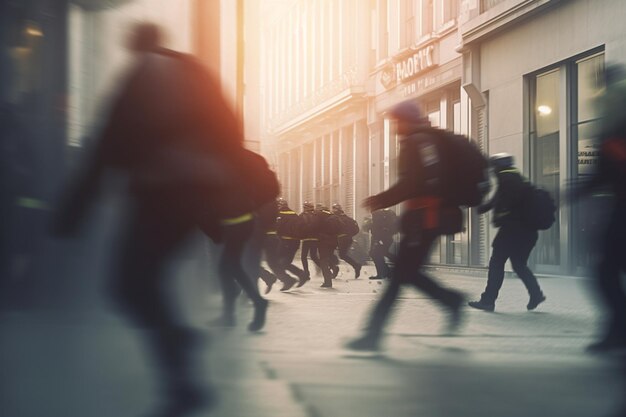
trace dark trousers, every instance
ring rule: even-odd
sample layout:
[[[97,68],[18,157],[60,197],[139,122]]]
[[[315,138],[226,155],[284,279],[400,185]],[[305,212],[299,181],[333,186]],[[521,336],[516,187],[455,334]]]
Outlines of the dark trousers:
[[[348,236],[338,236],[337,243],[339,258],[343,260],[353,267],[356,270],[362,266],[359,263],[349,256],[349,251],[351,246],[353,242],[352,237]]]
[[[310,275],[308,260],[309,256],[313,260],[315,264],[319,267],[320,263],[318,252],[318,239],[302,239],[301,256],[301,260],[303,267],[304,272],[308,275]]]
[[[336,237],[330,237],[326,236],[324,237],[320,237],[318,243],[318,247],[320,264],[319,265],[323,275],[325,285],[332,285],[333,274],[331,270],[336,264],[334,261],[335,257],[334,252],[337,245]]]
[[[435,241],[441,234],[436,230],[425,230],[421,228],[421,214],[418,210],[406,213],[403,217],[403,235],[400,245],[395,267],[392,273],[391,278],[382,296],[377,303],[371,315],[367,330],[368,335],[375,338],[379,338],[399,293],[401,285],[408,284],[423,292],[444,306],[451,307],[457,305],[462,298],[458,292],[444,288],[424,273],[421,269]]]
[[[625,210],[618,207],[613,213],[609,222],[602,246],[602,255],[598,266],[597,287],[600,295],[609,313],[609,319],[606,337],[613,338],[626,339],[626,289],[622,281],[622,274],[626,272],[626,219],[624,215]]]
[[[378,277],[385,278],[389,276],[390,270],[385,260],[385,257],[393,261],[395,257],[389,252],[390,247],[393,242],[393,236],[386,236],[382,238],[372,238],[370,249],[370,256],[376,267],[376,274]]]
[[[498,296],[499,291],[502,286],[505,274],[504,269],[506,261],[510,259],[514,271],[522,281],[531,297],[541,295],[541,290],[536,278],[527,265],[528,258],[537,241],[538,235],[537,231],[527,229],[523,225],[515,224],[503,225],[498,232],[492,244],[493,250],[489,263],[489,267],[487,287],[481,297],[481,300],[487,303],[494,303]]]
[[[268,234],[264,242],[264,249],[265,259],[271,271],[270,275],[268,271],[263,269],[261,272],[261,278],[268,284],[268,280],[272,281],[272,276],[274,276],[282,282],[287,282],[290,278],[286,271],[281,258],[281,239],[275,234]]]
[[[262,301],[256,282],[256,277],[253,278],[246,273],[244,266],[247,245],[254,232],[255,226],[255,221],[248,221],[246,222],[222,227],[222,235],[223,249],[221,254],[218,268],[220,280],[222,286],[223,302],[223,307],[225,315],[234,315],[236,299],[242,289],[255,305]]]
[[[300,246],[300,242],[298,239],[286,238],[280,238],[280,258],[282,267],[287,271],[295,275],[300,279],[306,278],[307,273],[293,264],[294,259],[297,252]]]

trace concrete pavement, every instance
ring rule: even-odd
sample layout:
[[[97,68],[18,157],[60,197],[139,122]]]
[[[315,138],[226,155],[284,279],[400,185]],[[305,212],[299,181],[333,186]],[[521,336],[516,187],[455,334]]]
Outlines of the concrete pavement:
[[[382,354],[358,354],[344,349],[344,343],[357,334],[385,283],[366,279],[374,272],[369,266],[357,281],[344,265],[333,289],[320,289],[321,277],[316,277],[304,287],[284,293],[274,290],[267,297],[271,301],[266,330],[253,336],[244,329],[252,312],[248,302],[239,303],[239,325],[233,329],[212,329],[212,348],[205,353],[206,367],[198,373],[215,385],[221,397],[217,409],[197,416],[244,417],[371,417],[461,417],[506,416],[596,417],[612,416],[624,391],[618,359],[587,356],[582,350],[594,337],[599,317],[587,289],[588,281],[576,278],[548,278],[540,281],[548,300],[534,312],[526,312],[526,293],[518,279],[506,279],[495,314],[466,309],[466,324],[456,337],[442,334],[446,318],[434,303],[412,289],[404,290],[389,327]],[[106,311],[86,314],[32,311],[3,313],[0,317],[0,417],[140,416],[156,399],[152,371],[133,332],[118,318]],[[435,272],[445,284],[460,289],[471,298],[479,296],[486,278]],[[219,301],[213,295],[207,309],[192,317],[199,328],[219,311]]]

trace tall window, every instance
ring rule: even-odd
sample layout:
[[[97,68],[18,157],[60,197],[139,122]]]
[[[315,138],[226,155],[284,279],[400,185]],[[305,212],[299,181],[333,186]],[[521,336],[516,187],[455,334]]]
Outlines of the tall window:
[[[529,78],[531,174],[532,181],[550,192],[559,207],[560,186],[569,176],[585,176],[591,174],[597,161],[597,139],[599,116],[596,101],[603,88],[604,52],[600,52],[562,62],[557,68],[534,75]],[[588,242],[592,243],[595,231],[600,230],[601,211],[602,203],[599,199],[591,199],[572,207],[569,211],[561,210],[553,227],[541,233],[534,253],[538,264],[555,266],[564,272],[576,272],[572,269],[588,267],[592,263],[591,248],[586,246]],[[572,254],[571,261],[566,263],[565,249]]]
[[[561,111],[560,98],[560,85],[561,69],[556,69],[535,76],[531,83],[531,129],[530,133],[532,158],[531,163],[532,179],[534,183],[550,192],[554,198],[558,200],[560,179],[560,146],[559,148]],[[538,243],[535,251],[537,263],[545,265],[560,265],[560,225],[558,221],[552,228],[540,234]]]
[[[596,100],[603,90],[604,54],[599,54],[578,60],[572,65],[576,86],[574,92],[575,98],[573,102],[573,118],[571,128],[573,134],[572,141],[572,147],[575,151],[576,162],[574,172],[578,176],[587,176],[593,173],[597,159],[598,150],[599,146],[597,136],[599,129],[599,110],[596,104]],[[592,264],[594,250],[589,245],[596,240],[594,235],[598,230],[602,230],[602,220],[604,216],[598,215],[603,211],[604,198],[584,199],[575,206],[573,215],[574,223],[572,240],[576,246],[574,250],[575,256],[575,266],[585,268]]]

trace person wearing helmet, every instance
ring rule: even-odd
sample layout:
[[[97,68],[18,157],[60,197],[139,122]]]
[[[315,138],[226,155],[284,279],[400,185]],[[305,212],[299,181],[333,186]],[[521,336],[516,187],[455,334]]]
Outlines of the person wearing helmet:
[[[308,259],[311,258],[318,268],[320,268],[320,262],[318,253],[317,222],[317,217],[315,213],[315,206],[310,202],[306,201],[303,205],[303,210],[300,216],[301,231],[300,235],[302,243],[301,250],[301,260],[304,271],[309,280],[310,279],[310,275]]]
[[[359,231],[359,227],[357,222],[346,214],[340,204],[336,203],[332,207],[332,213],[336,216],[339,221],[341,228],[337,237],[337,247],[340,260],[343,260],[348,263],[355,271],[355,279],[359,278],[362,266],[350,256],[349,251],[353,243],[353,238]]]
[[[378,350],[384,327],[400,291],[402,285],[410,284],[427,294],[444,307],[449,314],[449,330],[455,330],[460,324],[464,297],[459,292],[443,287],[425,274],[422,268],[433,244],[442,234],[462,230],[462,214],[460,208],[444,199],[444,183],[443,178],[446,169],[455,169],[443,163],[439,131],[431,127],[426,116],[414,102],[406,101],[393,108],[391,115],[397,122],[397,132],[401,135],[400,150],[398,161],[398,181],[388,189],[379,194],[366,199],[362,204],[372,212],[404,202],[405,208],[401,223],[402,238],[400,243],[395,266],[390,276],[390,281],[371,314],[363,335],[347,344],[348,348],[355,350]],[[449,218],[449,225],[443,224]]]
[[[527,265],[528,258],[538,239],[538,231],[525,225],[522,217],[525,198],[529,184],[515,167],[513,157],[505,153],[499,153],[491,156],[489,163],[497,178],[498,187],[494,197],[488,202],[478,207],[478,213],[483,214],[493,209],[493,225],[499,229],[492,243],[493,250],[489,263],[487,287],[478,301],[471,301],[467,304],[473,308],[492,312],[495,308],[495,302],[504,279],[504,270],[506,261],[510,258],[513,269],[522,281],[530,295],[530,299],[527,305],[527,310],[533,310],[546,299],[534,275]]]
[[[298,288],[303,285],[310,279],[307,273],[292,263],[300,246],[300,242],[299,238],[300,232],[300,219],[297,213],[292,210],[285,199],[281,198],[278,201],[279,213],[277,219],[277,230],[280,240],[279,253],[281,269],[295,275],[298,279],[296,282]],[[282,291],[286,291],[287,288],[283,288]]]

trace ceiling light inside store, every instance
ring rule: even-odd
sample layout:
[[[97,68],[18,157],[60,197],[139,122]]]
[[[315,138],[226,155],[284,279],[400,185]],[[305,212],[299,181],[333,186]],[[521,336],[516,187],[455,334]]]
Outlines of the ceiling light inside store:
[[[551,114],[552,112],[552,108],[546,105],[541,105],[537,107],[537,111],[538,111],[540,116],[546,116]]]

